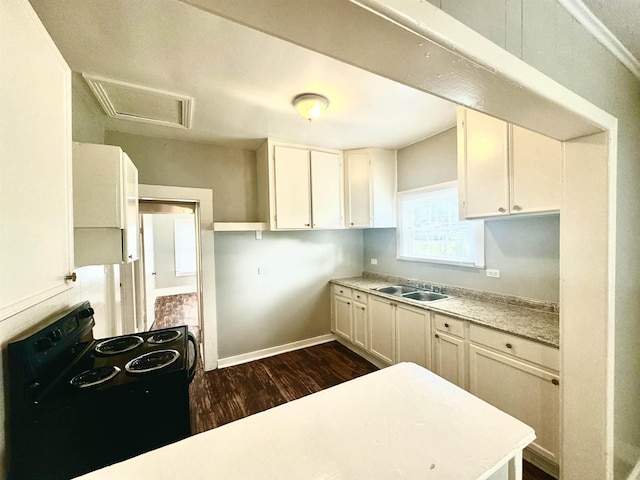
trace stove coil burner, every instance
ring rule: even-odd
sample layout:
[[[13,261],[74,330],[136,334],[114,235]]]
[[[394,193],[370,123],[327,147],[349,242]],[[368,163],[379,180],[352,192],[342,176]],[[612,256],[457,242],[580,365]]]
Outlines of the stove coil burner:
[[[151,344],[162,344],[171,342],[181,337],[183,333],[179,330],[167,330],[155,333],[147,338],[147,342]]]
[[[139,346],[144,342],[142,338],[134,335],[124,336],[110,339],[100,342],[95,348],[95,352],[106,355],[114,355],[129,351]]]
[[[141,355],[130,361],[125,365],[125,369],[128,373],[137,374],[142,374],[152,372],[166,367],[177,361],[180,356],[180,352],[170,349],[168,350],[158,350]]]
[[[117,375],[122,370],[116,366],[104,366],[101,367],[85,371],[75,376],[70,380],[70,384],[78,388],[86,388],[100,385],[109,381]]]

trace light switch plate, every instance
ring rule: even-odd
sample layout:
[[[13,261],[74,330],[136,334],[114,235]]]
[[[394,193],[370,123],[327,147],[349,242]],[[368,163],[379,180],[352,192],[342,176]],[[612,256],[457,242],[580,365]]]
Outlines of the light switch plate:
[[[378,261],[377,263],[377,259],[373,258],[372,257],[370,261],[372,265],[377,265]]]

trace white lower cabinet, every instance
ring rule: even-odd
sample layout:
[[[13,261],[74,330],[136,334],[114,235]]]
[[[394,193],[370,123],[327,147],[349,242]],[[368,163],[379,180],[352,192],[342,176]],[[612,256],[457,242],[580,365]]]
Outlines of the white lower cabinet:
[[[398,303],[396,315],[396,362],[413,362],[426,368],[431,369],[431,343],[430,339],[431,329],[430,312],[426,310],[413,308]]]
[[[558,455],[559,439],[559,391],[557,374],[491,351],[482,347],[471,344],[469,349],[470,355],[470,391],[475,395],[534,428],[537,439],[529,446],[533,451],[555,463],[559,463]]]
[[[510,351],[514,350],[513,355],[498,352],[486,346],[469,343],[469,370],[470,392],[491,404],[534,428],[537,438],[529,447],[532,451],[555,464],[559,464],[559,376],[558,371],[517,358],[523,356],[524,348],[519,348],[522,339],[504,333],[493,331],[472,325],[471,340],[475,337],[474,330],[482,331],[495,338],[502,337],[502,345]],[[552,358],[556,349],[539,344],[527,345],[539,351],[534,353],[536,360]]]
[[[351,300],[345,297],[339,296],[334,296],[333,308],[335,321],[334,322],[334,332],[339,335],[351,340],[352,322]]]
[[[369,301],[370,319],[369,344],[369,352],[384,362],[390,364],[395,363],[396,323],[396,308],[397,304],[381,297],[370,296]]]
[[[357,346],[365,350],[368,350],[367,329],[368,320],[366,298],[363,302],[356,300],[354,294],[354,300],[352,304],[352,336],[351,341]]]
[[[433,372],[452,383],[462,388],[466,388],[465,361],[464,340],[442,332],[436,331],[434,338],[433,349],[434,353]]]
[[[527,449],[533,453],[527,458],[542,467],[559,464],[559,349],[442,314],[396,302],[389,299],[357,290],[334,285],[332,291],[332,331],[388,365],[401,362],[413,362],[431,370],[450,382],[464,389],[534,428],[537,438]]]

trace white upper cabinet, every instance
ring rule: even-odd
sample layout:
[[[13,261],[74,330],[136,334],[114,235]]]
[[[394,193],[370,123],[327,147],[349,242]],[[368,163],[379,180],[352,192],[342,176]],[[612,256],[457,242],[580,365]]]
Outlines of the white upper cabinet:
[[[396,226],[396,213],[395,198],[397,186],[396,177],[396,152],[374,148],[345,151],[346,164],[347,218],[347,225],[352,228],[383,228]]]
[[[558,212],[560,207],[562,151],[562,143],[558,141],[463,107],[458,107],[458,174],[461,218],[478,218],[530,213],[547,213]]]
[[[0,320],[10,316],[69,289],[72,284],[65,278],[73,273],[73,241],[71,171],[71,71],[27,0],[5,0],[0,3],[0,43],[2,51],[0,55],[0,95],[2,110],[0,117],[0,149],[2,157],[0,164],[0,266]]]
[[[311,151],[311,170],[312,216],[313,228],[334,229],[344,228],[344,173],[342,155],[335,153]]]
[[[276,229],[290,229],[311,228],[310,167],[309,158],[309,151],[295,148],[275,146],[274,162],[275,176],[275,214]]]
[[[562,169],[562,143],[556,140],[522,128],[512,124],[511,128],[510,147],[511,152],[510,175],[511,180],[510,203],[510,212],[515,213],[538,213],[560,211],[560,206]]]
[[[126,263],[138,260],[138,237],[139,233],[138,206],[138,183],[137,170],[127,155],[117,146],[78,143],[74,143],[73,155],[74,217],[75,259],[76,266]]]
[[[283,143],[267,140],[257,152],[259,214],[260,220],[269,224],[271,230],[292,229],[344,229],[344,170],[341,152]]]

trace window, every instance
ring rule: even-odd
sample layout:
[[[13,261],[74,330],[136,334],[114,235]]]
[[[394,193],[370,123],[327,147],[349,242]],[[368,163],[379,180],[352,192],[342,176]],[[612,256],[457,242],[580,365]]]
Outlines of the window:
[[[195,224],[195,219],[192,214],[191,218],[178,218],[174,220],[174,235],[175,241],[174,245],[175,257],[175,276],[188,276],[196,274],[196,247]]]
[[[398,259],[405,260],[453,264],[480,268],[484,268],[484,222],[480,220],[458,221],[458,193],[457,182],[449,182],[418,189],[398,193],[398,214],[397,245]]]

